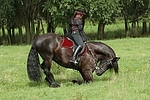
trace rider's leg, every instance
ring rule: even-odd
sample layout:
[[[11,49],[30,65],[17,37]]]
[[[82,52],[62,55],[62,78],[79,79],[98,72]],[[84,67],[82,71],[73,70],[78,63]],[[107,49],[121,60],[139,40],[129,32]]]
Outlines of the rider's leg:
[[[72,62],[76,64],[78,63],[76,60],[78,54],[82,49],[81,45],[79,45],[75,50],[71,59],[70,58],[70,62]]]
[[[76,59],[78,54],[82,49],[84,45],[84,43],[80,35],[79,36],[79,32],[73,31],[72,34],[71,34],[74,40],[77,45],[77,47],[74,52],[72,59],[69,61],[72,62],[77,63]]]

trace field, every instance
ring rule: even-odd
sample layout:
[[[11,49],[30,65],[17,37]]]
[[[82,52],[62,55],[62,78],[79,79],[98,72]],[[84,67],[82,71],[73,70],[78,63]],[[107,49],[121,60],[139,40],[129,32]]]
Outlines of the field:
[[[42,81],[38,83],[34,83],[30,82],[27,75],[26,66],[26,62],[30,47],[29,45],[15,46],[0,46],[0,100],[150,100],[150,38],[127,38],[123,39],[119,39],[102,41],[112,47],[118,56],[122,58],[119,61],[119,75],[115,75],[114,72],[108,71],[101,76],[97,76],[93,72],[94,78],[94,82],[91,84],[85,84],[79,85],[71,83],[71,80],[75,79],[82,80],[81,76],[77,71],[73,70],[66,69],[61,67],[56,64],[53,64],[53,71],[56,81],[62,86],[59,88],[50,88],[47,84],[44,79],[44,74]]]

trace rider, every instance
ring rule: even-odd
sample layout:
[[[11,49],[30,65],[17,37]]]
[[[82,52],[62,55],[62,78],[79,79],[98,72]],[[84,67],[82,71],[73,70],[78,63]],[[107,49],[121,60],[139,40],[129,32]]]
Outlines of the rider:
[[[78,54],[83,48],[85,44],[83,43],[87,41],[87,39],[88,39],[83,30],[84,28],[84,15],[86,15],[85,11],[81,9],[77,9],[74,14],[73,18],[72,18],[70,23],[69,25],[67,37],[68,37],[74,41],[76,43],[77,47],[74,52],[73,55],[73,56],[70,60],[70,62],[74,62],[72,63],[76,64],[78,63],[76,60]]]

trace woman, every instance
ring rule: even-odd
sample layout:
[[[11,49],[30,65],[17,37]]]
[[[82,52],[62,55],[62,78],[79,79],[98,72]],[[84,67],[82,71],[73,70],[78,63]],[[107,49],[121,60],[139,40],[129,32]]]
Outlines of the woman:
[[[68,37],[74,41],[76,43],[77,47],[74,52],[73,56],[70,60],[70,62],[74,62],[72,63],[76,64],[78,63],[76,60],[78,53],[81,51],[85,44],[83,43],[87,41],[87,37],[84,32],[83,30],[84,28],[84,16],[86,15],[84,11],[80,9],[79,9],[75,11],[73,18],[72,18],[70,23],[69,26],[67,37]]]

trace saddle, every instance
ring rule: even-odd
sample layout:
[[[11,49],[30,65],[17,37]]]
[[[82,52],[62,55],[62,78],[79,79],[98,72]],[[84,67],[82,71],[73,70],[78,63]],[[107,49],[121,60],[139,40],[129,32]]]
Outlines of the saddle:
[[[77,46],[74,42],[75,41],[73,41],[67,37],[63,37],[63,39],[61,43],[61,47],[71,49],[72,51],[73,52]],[[80,56],[84,56],[82,55],[86,54],[87,50],[87,46],[85,45],[79,54]]]

